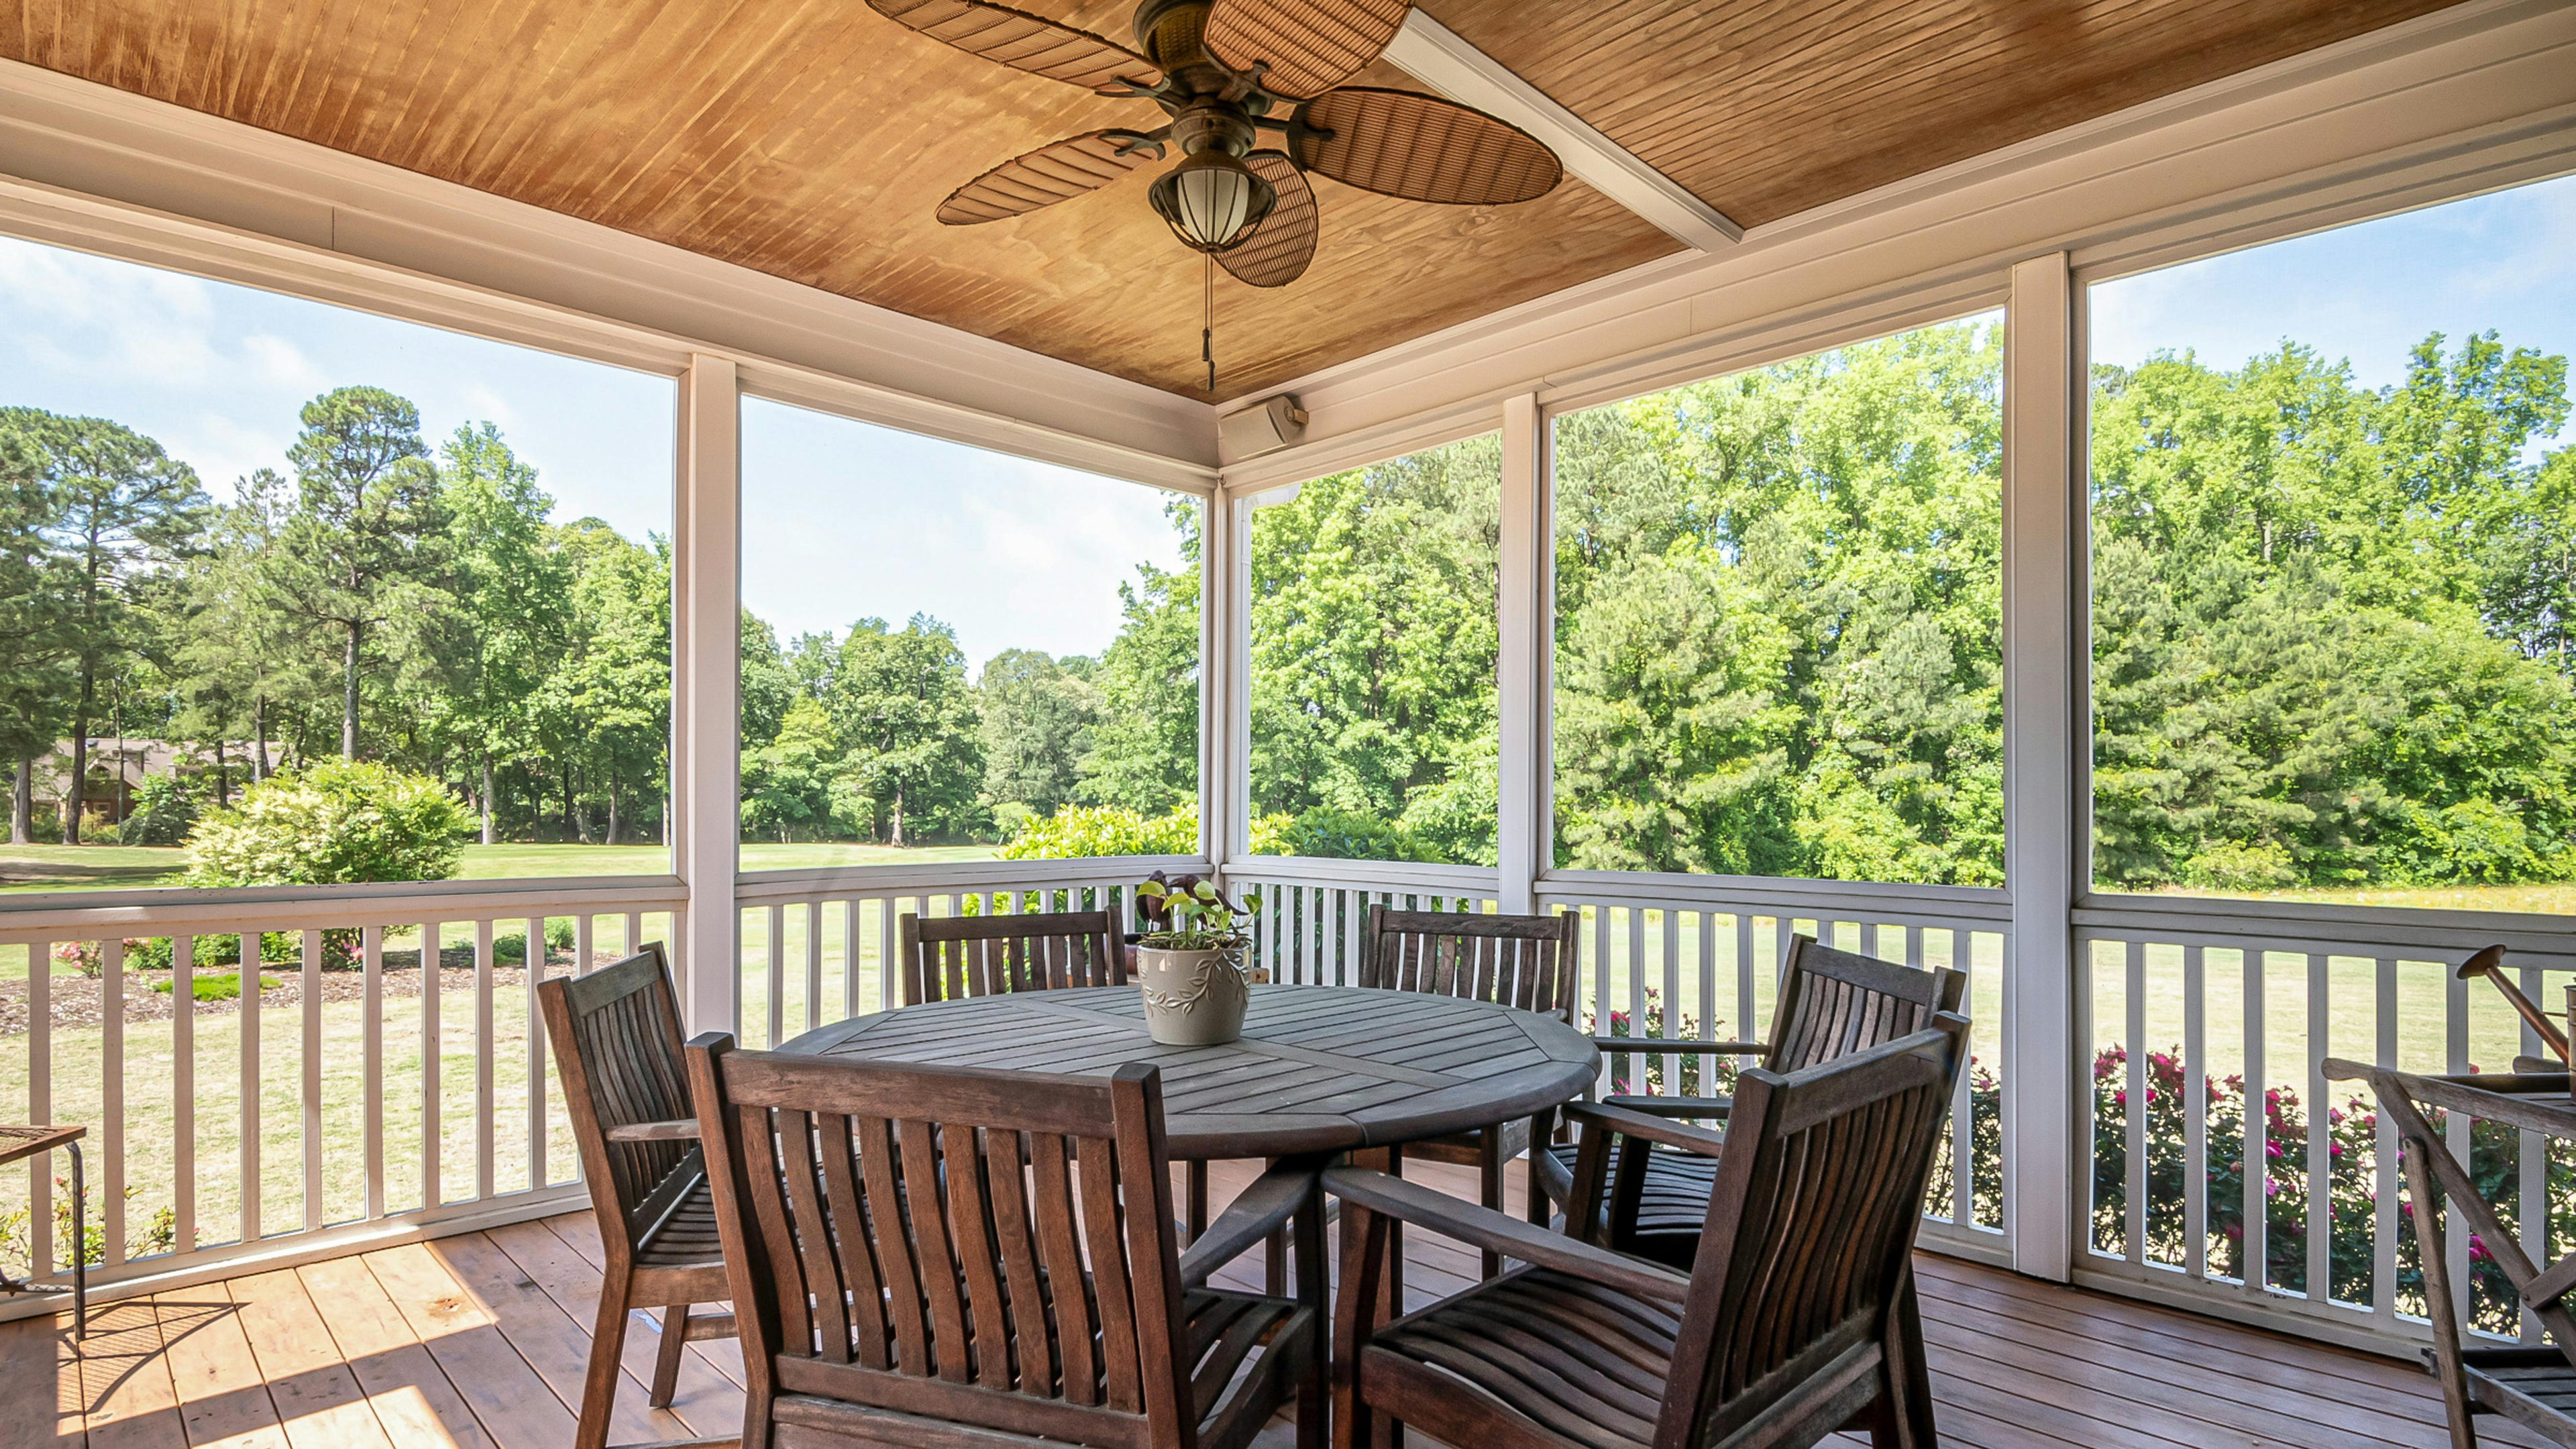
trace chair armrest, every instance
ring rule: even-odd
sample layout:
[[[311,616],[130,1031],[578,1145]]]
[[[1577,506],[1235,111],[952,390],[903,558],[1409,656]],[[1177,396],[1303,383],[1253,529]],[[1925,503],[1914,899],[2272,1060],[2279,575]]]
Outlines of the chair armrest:
[[[1587,1127],[1633,1137],[1701,1155],[1713,1157],[1723,1154],[1724,1136],[1616,1106],[1576,1102],[1560,1108],[1571,1121]]]
[[[1690,1279],[1641,1259],[1624,1256],[1382,1172],[1344,1167],[1327,1170],[1323,1175],[1324,1189],[1351,1204],[1529,1263],[1567,1273],[1607,1287],[1668,1302],[1681,1302],[1688,1292]]]
[[[1723,1119],[1731,1114],[1732,1097],[1614,1095],[1603,1099],[1603,1105],[1662,1118],[1691,1119]]]
[[[1643,1055],[1647,1054],[1760,1056],[1770,1051],[1768,1044],[1756,1042],[1710,1041],[1624,1036],[1593,1036],[1590,1041],[1600,1051]]]
[[[1180,1258],[1180,1277],[1184,1287],[1200,1287],[1217,1270],[1288,1223],[1299,1211],[1322,1204],[1317,1188],[1319,1173],[1310,1161],[1304,1164],[1283,1163],[1272,1168],[1238,1195]]]
[[[2563,1074],[2569,1071],[2568,1064],[2554,1057],[2518,1056],[2513,1059],[2512,1070],[2517,1074],[2539,1075],[2544,1074]]]
[[[608,1127],[603,1134],[608,1142],[631,1143],[665,1141],[696,1141],[700,1135],[698,1122],[694,1119],[665,1120]]]

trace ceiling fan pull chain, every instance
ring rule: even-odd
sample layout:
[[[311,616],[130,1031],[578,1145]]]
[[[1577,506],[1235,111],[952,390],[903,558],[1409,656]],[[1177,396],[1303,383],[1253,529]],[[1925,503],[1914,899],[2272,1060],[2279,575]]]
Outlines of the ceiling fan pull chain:
[[[1206,390],[1212,394],[1216,389],[1216,370],[1213,355],[1213,333],[1216,260],[1213,253],[1206,253],[1204,265],[1204,300],[1203,311],[1202,356],[1207,368]]]

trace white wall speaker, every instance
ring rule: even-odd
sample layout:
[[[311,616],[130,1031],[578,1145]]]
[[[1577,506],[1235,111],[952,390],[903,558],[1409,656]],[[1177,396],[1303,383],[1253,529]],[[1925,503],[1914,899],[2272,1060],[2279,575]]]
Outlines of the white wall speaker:
[[[1309,416],[1292,395],[1276,395],[1220,419],[1221,438],[1228,461],[1241,461],[1285,448],[1302,439]]]

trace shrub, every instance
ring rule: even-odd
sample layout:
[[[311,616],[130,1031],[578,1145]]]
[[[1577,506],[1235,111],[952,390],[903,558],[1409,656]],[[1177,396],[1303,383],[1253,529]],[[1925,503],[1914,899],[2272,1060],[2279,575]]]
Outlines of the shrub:
[[[191,976],[191,995],[196,1002],[227,1001],[237,999],[241,993],[240,972],[233,972]],[[258,989],[264,993],[280,985],[280,978],[262,974],[258,978]],[[167,979],[151,982],[153,991],[166,995],[173,990],[174,982]]]
[[[171,775],[145,776],[135,791],[135,808],[117,828],[116,842],[129,846],[174,846],[186,839],[198,816],[196,795],[183,780]]]
[[[188,836],[186,885],[202,887],[264,886],[446,879],[454,874],[471,817],[438,781],[373,762],[324,761],[250,786],[233,806],[202,817]],[[339,969],[353,962],[360,933],[344,928],[324,932],[325,964]],[[289,937],[273,944],[263,939],[263,956],[285,944],[290,960],[301,953]]]
[[[496,936],[494,942],[495,963],[499,965],[526,965],[526,933],[524,927],[515,933]],[[574,924],[569,918],[550,918],[544,922],[543,933],[546,946],[549,950],[571,950],[576,943]]]
[[[437,781],[370,762],[326,761],[249,786],[234,806],[205,815],[186,838],[190,867],[184,883],[194,886],[256,886],[447,879],[455,873],[470,820],[463,806]]]
[[[1272,853],[1342,859],[1446,863],[1450,855],[1396,823],[1365,812],[1319,807],[1296,814],[1277,834]]]
[[[1194,855],[1198,850],[1198,820],[1195,805],[1179,806],[1159,817],[1148,817],[1126,807],[1064,805],[1051,816],[1029,818],[996,853],[1000,859],[1062,859],[1119,856]]]
[[[0,1268],[18,1276],[29,1272],[33,1249],[30,1240],[31,1210],[24,1206],[0,1214]],[[156,1209],[145,1224],[128,1228],[127,1258],[140,1258],[173,1250],[177,1240],[175,1210],[166,1206]],[[55,1255],[67,1261],[74,1243],[69,1177],[56,1176],[53,1203]],[[94,1188],[91,1210],[78,1246],[82,1263],[96,1268],[105,1262],[105,1230]],[[123,1195],[129,1202],[142,1194],[140,1186],[128,1186]]]

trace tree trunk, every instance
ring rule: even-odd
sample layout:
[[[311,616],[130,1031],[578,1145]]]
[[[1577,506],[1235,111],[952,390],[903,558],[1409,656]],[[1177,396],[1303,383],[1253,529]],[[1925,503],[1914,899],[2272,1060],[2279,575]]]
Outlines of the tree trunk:
[[[892,807],[890,844],[898,848],[904,847],[904,790],[899,784],[893,798]]]
[[[607,795],[608,808],[606,826],[606,844],[613,846],[618,843],[620,823],[619,814],[619,796],[616,784],[612,778],[608,786]]]
[[[568,842],[578,838],[575,812],[573,774],[572,764],[567,760],[562,769],[562,807],[561,830],[562,838]]]
[[[228,762],[226,752],[226,742],[219,738],[214,743],[215,780],[218,808],[229,807]]]
[[[494,773],[490,754],[486,752],[481,761],[480,785],[481,843],[487,846],[497,844],[493,803]]]
[[[31,844],[33,777],[36,759],[32,755],[21,757],[17,762],[12,794],[11,819],[11,842],[20,845]]]
[[[61,838],[64,845],[80,844],[81,817],[85,796],[87,756],[86,737],[94,704],[95,678],[92,662],[84,658],[80,673],[80,685],[75,716],[72,722],[70,782],[66,789]]]
[[[251,742],[251,778],[253,783],[262,782],[269,778],[270,770],[265,714],[265,692],[255,694],[252,715],[253,738]]]
[[[353,623],[348,628],[344,651],[344,711],[342,728],[341,755],[343,759],[353,761],[357,758],[359,682],[359,662],[361,626]]]

